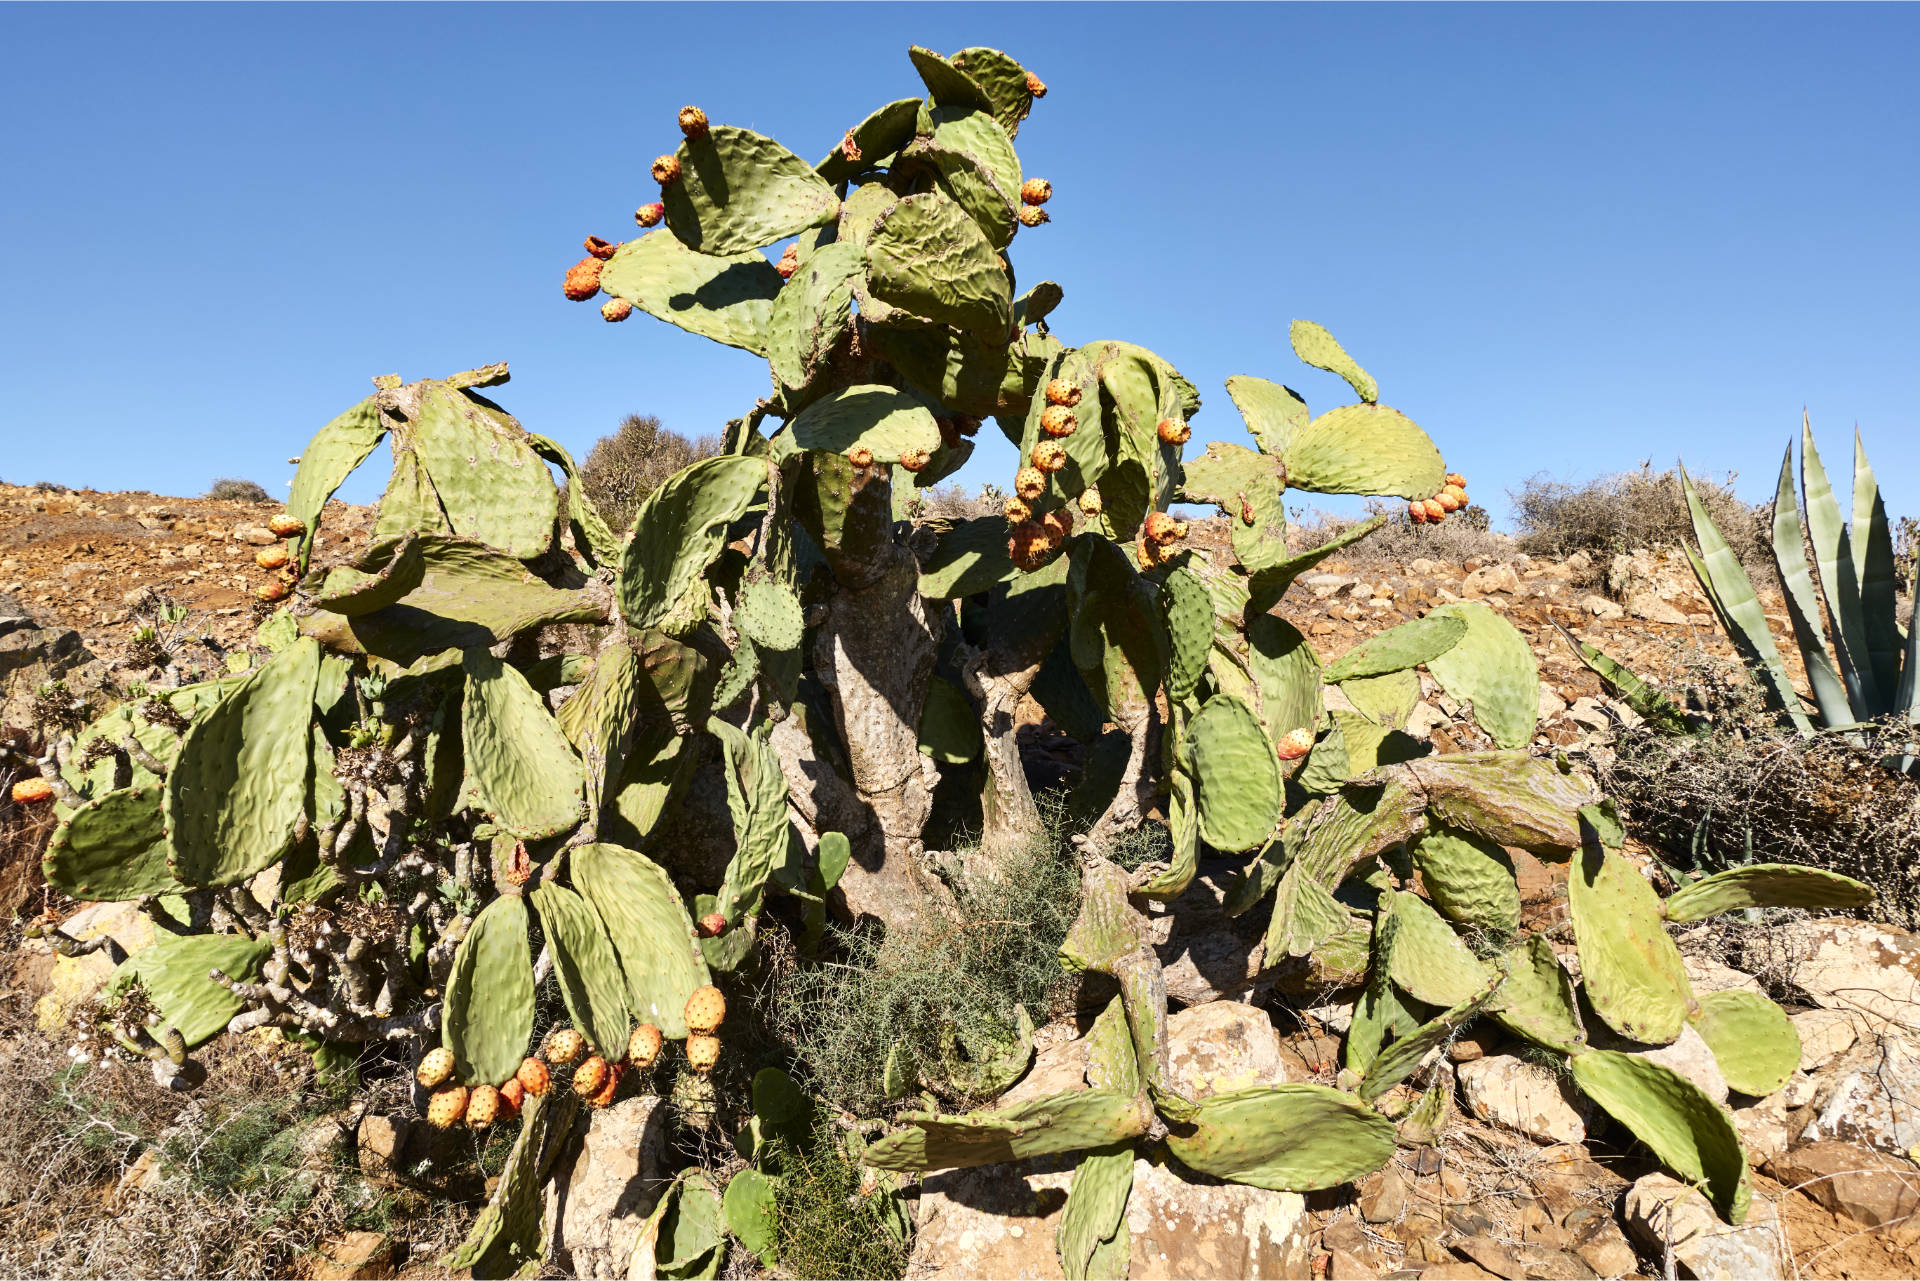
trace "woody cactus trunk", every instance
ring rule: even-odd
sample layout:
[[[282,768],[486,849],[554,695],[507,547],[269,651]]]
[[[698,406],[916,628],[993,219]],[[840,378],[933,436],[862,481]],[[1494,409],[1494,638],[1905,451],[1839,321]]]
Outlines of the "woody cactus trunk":
[[[955,881],[985,873],[1041,826],[1015,738],[1015,709],[1028,694],[1089,751],[1080,797],[1085,906],[1061,959],[1117,984],[1084,1089],[1001,1114],[913,1114],[866,1159],[904,1171],[1085,1149],[1060,1249],[1069,1276],[1124,1271],[1125,1145],[1157,1136],[1186,1168],[1267,1188],[1322,1188],[1380,1165],[1395,1141],[1389,1105],[1431,1046],[1482,1014],[1571,1061],[1575,1081],[1738,1218],[1746,1170],[1725,1114],[1666,1068],[1589,1045],[1582,1008],[1638,1043],[1666,1043],[1696,1024],[1734,1077],[1764,1091],[1797,1056],[1785,1017],[1736,993],[1693,998],[1661,923],[1757,904],[1857,905],[1861,886],[1803,869],[1744,868],[1663,903],[1618,852],[1612,815],[1563,763],[1529,757],[1539,690],[1527,642],[1484,605],[1447,604],[1328,663],[1273,608],[1298,576],[1378,523],[1306,553],[1288,547],[1286,490],[1399,496],[1417,520],[1441,520],[1467,498],[1431,441],[1324,328],[1296,321],[1289,337],[1300,360],[1345,379],[1356,401],[1314,414],[1288,386],[1248,375],[1227,380],[1253,447],[1219,441],[1187,456],[1199,392],[1166,358],[1120,340],[1066,343],[1051,330],[1062,287],[1015,284],[1016,234],[1048,235],[1050,184],[1024,174],[1013,142],[1045,86],[1003,52],[914,50],[926,93],[889,103],[845,131],[819,163],[688,107],[629,242],[590,238],[563,291],[619,322],[637,310],[768,360],[770,386],[728,426],[724,454],[689,465],[644,498],[625,537],[613,535],[557,443],[526,430],[487,394],[508,380],[505,364],[409,383],[388,376],[308,442],[283,517],[287,568],[265,586],[264,663],[116,707],[38,763],[62,823],[45,860],[48,881],[78,898],[138,900],[160,940],[119,967],[96,1037],[177,1081],[193,1048],[223,1031],[275,1025],[337,1064],[371,1041],[405,1047],[433,1121],[486,1126],[524,1106],[524,1130],[488,1213],[455,1265],[512,1263],[539,1249],[537,1189],[577,1097],[596,1107],[678,1041],[688,1098],[720,1056],[721,984],[753,962],[761,920],[774,910],[810,945],[830,912],[899,925],[946,913]],[[1306,960],[1328,978],[1367,985],[1341,1082],[1188,1100],[1166,1075],[1166,989],[1144,909],[1187,892],[1203,848],[1248,860],[1225,909],[1269,913],[1257,965]],[[1004,514],[951,523],[910,520],[913,494],[958,472],[988,417],[1021,454]],[[1572,907],[1586,1006],[1545,938],[1520,939],[1512,848],[1575,863]],[[385,439],[393,462],[370,548],[349,564],[312,559],[328,497]],[[1424,668],[1473,714],[1490,751],[1438,758],[1402,732]],[[941,780],[977,790],[984,840],[966,861],[924,847]],[[1159,807],[1173,838],[1170,859],[1128,873],[1104,857],[1110,839]],[[1176,504],[1212,504],[1227,516],[1232,556],[1194,549]],[[535,1046],[536,1001],[550,976],[573,1026]],[[1030,1057],[974,1053],[974,1087],[1010,1083]],[[1444,1118],[1444,1092],[1430,1089],[1400,1124],[1430,1130]],[[920,1070],[897,1055],[886,1075],[899,1098]]]

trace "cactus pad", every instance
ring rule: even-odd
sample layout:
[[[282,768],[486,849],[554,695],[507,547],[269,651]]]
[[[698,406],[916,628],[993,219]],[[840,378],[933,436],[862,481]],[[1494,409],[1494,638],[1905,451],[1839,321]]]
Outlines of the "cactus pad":
[[[527,1051],[534,1024],[535,994],[528,938],[529,916],[524,898],[504,895],[482,910],[455,954],[442,1013],[442,1043],[454,1052],[457,1079],[464,1084],[500,1084],[514,1075]]]
[[[1354,679],[1375,677],[1408,669],[1427,663],[1452,649],[1468,632],[1468,619],[1436,611],[1424,617],[1404,623],[1368,638],[1327,666],[1325,680],[1336,683]]]
[[[1295,353],[1304,363],[1336,374],[1345,379],[1364,403],[1375,404],[1378,398],[1377,383],[1344,349],[1325,328],[1311,321],[1295,320],[1290,327],[1290,339]]]
[[[600,275],[603,291],[692,333],[763,356],[769,355],[773,309],[783,283],[775,267],[755,249],[723,256],[693,251],[664,230],[657,230],[621,245]]]
[[[1213,643],[1215,623],[1212,596],[1204,581],[1189,569],[1178,568],[1170,572],[1161,589],[1161,604],[1169,641],[1169,657],[1167,683],[1169,696],[1178,702],[1191,697],[1206,670]]]
[[[641,854],[610,844],[587,844],[576,849],[571,856],[574,884],[602,922],[618,956],[627,987],[629,1008],[636,1019],[656,1025],[670,1038],[678,1039],[688,1034],[683,1011],[688,996],[711,981],[685,906],[665,871]]]
[[[304,523],[296,561],[296,572],[304,572],[322,510],[338,486],[365,460],[386,433],[377,402],[369,397],[336,417],[318,431],[303,449],[287,502],[287,512]]]
[[[918,46],[911,46],[908,55],[926,86],[931,99],[937,106],[958,106],[992,113],[995,104],[980,83],[950,60],[934,51]]]
[[[1009,136],[1017,135],[1019,125],[1030,113],[1034,96],[1028,84],[1028,72],[1019,62],[1002,51],[985,47],[969,47],[956,53],[948,60],[951,66],[971,79],[986,95],[992,104],[992,114]]]
[[[885,165],[892,155],[913,140],[918,119],[924,100],[916,97],[897,100],[876,110],[850,130],[860,159],[849,159],[840,144],[815,166],[816,173],[831,183],[847,181],[866,169]]]
[[[1540,1045],[1567,1054],[1577,1053],[1587,1045],[1587,1035],[1581,1018],[1571,977],[1558,961],[1548,940],[1537,934],[1520,945],[1508,950],[1499,962],[1503,977],[1494,1008],[1495,1017],[1508,1029]]]
[[[1677,923],[1691,922],[1722,913],[1754,907],[1789,907],[1813,910],[1857,908],[1871,902],[1875,894],[1870,886],[1832,871],[1799,865],[1758,864],[1731,869],[1696,881],[1667,898],[1664,907],[1667,920]]]
[[[1457,642],[1428,660],[1429,669],[1454,700],[1471,704],[1474,721],[1503,749],[1520,749],[1530,744],[1538,717],[1539,683],[1535,658],[1525,637],[1509,622],[1484,603],[1462,601],[1442,605],[1429,612],[1428,619],[1453,619],[1466,623],[1466,632]]]
[[[503,830],[523,839],[545,838],[571,829],[583,819],[583,768],[561,728],[523,675],[482,648],[466,649],[461,660],[466,682],[462,702],[462,736],[470,778],[477,784]]]
[[[1080,1090],[1036,1099],[1002,1111],[951,1116],[908,1112],[900,1118],[911,1127],[888,1136],[867,1147],[861,1161],[877,1168],[908,1172],[964,1168],[1100,1147],[1145,1134],[1152,1118],[1151,1108],[1141,1096],[1096,1090]]]
[[[771,139],[749,130],[727,126],[712,126],[703,138],[685,140],[678,150],[681,178],[663,189],[667,228],[688,248],[706,255],[725,256],[750,251],[831,221],[839,211],[839,201],[831,185],[798,156]]]
[[[876,298],[911,315],[951,325],[991,340],[1010,338],[1012,298],[1011,279],[991,242],[962,206],[936,190],[903,198],[880,214],[867,241],[868,289]]]
[[[1292,437],[1306,427],[1310,420],[1308,408],[1303,399],[1291,389],[1265,379],[1246,375],[1236,375],[1226,379],[1226,387],[1261,452],[1279,458],[1285,458]]]
[[[1640,1056],[1610,1051],[1587,1051],[1569,1060],[1575,1084],[1590,1098],[1633,1133],[1685,1181],[1702,1186],[1723,1218],[1736,1226],[1745,1219],[1751,1196],[1745,1157],[1732,1118],[1697,1086],[1665,1067]]]
[[[1397,496],[1421,500],[1439,492],[1446,472],[1439,451],[1423,430],[1398,411],[1384,406],[1363,403],[1330,410],[1290,434],[1283,456],[1289,486],[1315,492]]]
[[[108,792],[76,809],[49,842],[41,869],[47,883],[81,901],[123,901],[150,894],[178,893],[185,889],[169,871],[159,783],[149,783]]]
[[[1130,1238],[1124,1215],[1132,1187],[1135,1156],[1132,1144],[1117,1144],[1085,1154],[1075,1169],[1067,1200],[1056,1232],[1056,1247],[1065,1281],[1086,1281],[1090,1278],[1116,1277],[1124,1281],[1130,1261]]]
[[[1803,1045],[1797,1030],[1783,1008],[1758,992],[1731,990],[1700,994],[1693,1025],[1707,1043],[1729,1088],[1741,1094],[1762,1098],[1784,1087],[1799,1065]]]
[[[795,418],[786,431],[793,449],[845,454],[859,446],[870,450],[875,463],[893,463],[912,450],[931,452],[941,446],[939,430],[932,413],[919,398],[894,388],[869,383],[844,388],[812,403]]]
[[[575,891],[555,884],[541,884],[529,896],[554,959],[554,972],[573,1026],[583,1034],[595,1053],[616,1061],[624,1055],[630,1024],[626,989],[619,962],[598,918]]]
[[[1274,747],[1250,708],[1242,700],[1228,695],[1215,695],[1194,717],[1187,734],[1195,772],[1200,834],[1211,846],[1224,851],[1249,850],[1267,840],[1280,817],[1283,795]]]
[[[474,391],[431,381],[423,388],[413,438],[414,449],[454,533],[475,539],[520,561],[538,557],[552,545],[559,495],[546,465],[531,448],[526,431],[505,411]]]
[[[115,972],[105,991],[112,996],[136,979],[157,1006],[165,1026],[178,1030],[191,1050],[224,1031],[229,1021],[246,1007],[240,998],[208,977],[212,969],[241,982],[257,982],[272,948],[268,941],[235,934],[178,935],[159,931],[153,943],[130,957]]]
[[[701,460],[668,479],[643,500],[636,513],[633,533],[621,561],[618,594],[622,611],[634,627],[656,627],[673,634],[683,633],[705,619],[710,595],[704,573],[723,550],[728,527],[748,511],[766,483],[767,465],[761,458],[732,455]]]
[[[1288,1084],[1219,1095],[1200,1102],[1197,1122],[1169,1133],[1166,1142],[1171,1153],[1187,1166],[1214,1177],[1277,1191],[1308,1191],[1336,1186],[1382,1167],[1391,1158],[1395,1145],[1394,1124],[1349,1094],[1314,1084]]]
[[[1494,842],[1433,823],[1413,846],[1413,859],[1430,898],[1442,914],[1461,927],[1482,930],[1502,939],[1512,937],[1519,930],[1521,910],[1518,886],[1504,851]]]
[[[1569,909],[1580,956],[1584,988],[1596,1014],[1620,1035],[1649,1044],[1669,1044],[1681,1034],[1691,1002],[1690,988],[1681,956],[1667,933],[1658,895],[1635,867],[1616,852],[1603,848],[1596,837],[1574,864],[1569,875]]]

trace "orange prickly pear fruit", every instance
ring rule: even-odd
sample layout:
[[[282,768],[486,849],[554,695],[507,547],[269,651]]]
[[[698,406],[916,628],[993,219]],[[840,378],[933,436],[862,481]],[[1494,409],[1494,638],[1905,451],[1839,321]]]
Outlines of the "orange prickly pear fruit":
[[[664,1043],[661,1031],[656,1025],[642,1024],[630,1034],[627,1050],[628,1061],[636,1068],[644,1069],[652,1066],[658,1059]]]
[[[549,1070],[544,1062],[537,1057],[529,1056],[524,1058],[515,1075],[515,1082],[522,1087],[527,1094],[538,1096],[544,1095],[550,1086],[551,1078]]]
[[[603,261],[611,259],[619,247],[617,243],[608,241],[596,236],[588,236],[584,242],[584,247],[590,256]]]
[[[1039,523],[1045,532],[1049,549],[1060,547],[1071,534],[1071,519],[1065,510],[1054,510],[1042,516]]]
[[[1040,417],[1040,427],[1043,433],[1052,438],[1063,438],[1071,435],[1077,428],[1077,416],[1072,408],[1058,404],[1049,404]]]
[[[1168,417],[1160,420],[1157,425],[1157,433],[1161,441],[1170,445],[1183,445],[1190,438],[1191,432],[1189,424],[1181,418]]]
[[[272,517],[268,526],[271,532],[282,538],[303,535],[306,531],[305,522],[300,518],[284,512]]]
[[[713,912],[702,916],[696,924],[696,931],[699,937],[706,938],[720,937],[727,928],[727,918],[723,913]]]
[[[624,1065],[607,1065],[604,1083],[596,1092],[583,1096],[584,1101],[589,1108],[600,1109],[608,1106],[612,1103],[625,1072]]]
[[[500,1091],[492,1085],[482,1084],[470,1089],[465,1118],[469,1127],[476,1130],[484,1130],[490,1127],[499,1116],[501,1111]]]
[[[1245,495],[1240,494],[1240,518],[1245,526],[1253,526],[1256,522],[1256,514],[1252,505]]]
[[[677,155],[669,153],[656,157],[651,166],[651,176],[662,187],[669,186],[679,181],[681,174],[681,165]]]
[[[1447,513],[1447,509],[1435,498],[1424,499],[1423,505],[1429,522],[1436,523],[1443,521]]]
[[[289,552],[284,545],[274,545],[262,549],[256,555],[256,563],[260,568],[271,570],[284,567],[290,560]]]
[[[575,1069],[572,1080],[573,1090],[583,1098],[589,1098],[596,1094],[604,1087],[611,1072],[610,1066],[605,1059],[596,1054],[587,1058]]]
[[[1462,505],[1451,489],[1444,489],[1434,498],[1448,514],[1459,509]]]
[[[429,1051],[422,1059],[416,1069],[416,1081],[422,1088],[433,1090],[446,1083],[452,1076],[455,1066],[455,1057],[450,1049],[443,1046]]]
[[[1280,760],[1287,761],[1298,759],[1306,755],[1313,748],[1314,736],[1311,729],[1302,727],[1290,731],[1282,737],[1276,748],[1277,755]]]
[[[678,123],[684,136],[690,140],[697,140],[707,137],[710,128],[708,118],[702,109],[692,104],[682,108],[678,114]]]
[[[1456,473],[1447,473],[1444,479],[1445,484],[1460,488],[1464,490],[1466,481],[1463,475]]]
[[[522,1110],[527,1092],[521,1082],[515,1077],[502,1084],[498,1091],[502,1116],[509,1120],[518,1117]]]
[[[1030,206],[1044,205],[1052,197],[1052,188],[1049,181],[1039,178],[1029,178],[1020,187],[1020,196],[1023,204]]]
[[[610,298],[601,306],[601,314],[604,320],[611,323],[616,323],[626,320],[632,313],[633,307],[630,302],[622,298]]]
[[[1142,568],[1153,568],[1167,560],[1171,554],[1166,549],[1150,538],[1143,532],[1137,543],[1137,560]]]
[[[1103,501],[1097,488],[1087,488],[1080,496],[1077,504],[1084,515],[1090,518],[1099,516],[1103,509]]]
[[[1029,520],[1016,525],[1010,533],[1008,540],[1009,559],[1018,567],[1027,573],[1039,568],[1044,564],[1050,550],[1046,528],[1038,522]]]
[[[855,467],[865,469],[873,464],[873,454],[871,448],[863,445],[857,445],[848,451],[848,458]]]
[[[930,455],[928,451],[920,449],[910,449],[902,452],[898,462],[901,467],[911,473],[917,473],[923,470],[930,462]]]
[[[465,1116],[468,1104],[468,1091],[463,1085],[450,1085],[436,1091],[430,1097],[427,1109],[427,1118],[430,1124],[439,1129],[448,1129],[459,1123]]]
[[[602,263],[600,259],[590,256],[577,263],[566,272],[563,288],[564,295],[571,301],[587,301],[599,292]]]
[[[1003,514],[1009,525],[1016,525],[1026,521],[1031,518],[1031,508],[1028,503],[1017,497],[1009,497],[1003,505]]]
[[[862,157],[862,152],[856,140],[853,129],[848,129],[843,136],[839,149],[844,159],[850,163],[858,163]]]
[[[1428,519],[1426,512],[1424,500],[1411,500],[1407,506],[1407,512],[1410,519],[1415,523],[1427,523]]]
[[[512,885],[525,885],[531,877],[533,869],[529,852],[524,841],[516,841],[513,851],[507,856],[502,878]]]
[[[1045,398],[1048,405],[1072,408],[1080,403],[1082,396],[1082,389],[1076,384],[1064,379],[1053,379],[1045,386]]]
[[[1021,469],[1016,475],[1014,483],[1015,492],[1021,498],[1028,501],[1037,500],[1046,490],[1046,475],[1039,468],[1030,466]]]
[[[717,1036],[695,1033],[688,1036],[685,1047],[689,1065],[695,1071],[703,1074],[711,1071],[717,1064],[722,1044]]]
[[[1026,76],[1026,87],[1031,96],[1035,98],[1044,98],[1048,91],[1045,83],[1034,73],[1028,72]]]
[[[546,1043],[546,1059],[557,1066],[569,1065],[580,1059],[586,1048],[585,1038],[576,1030],[569,1028],[560,1028],[550,1033]]]
[[[683,1013],[687,1027],[695,1033],[712,1034],[718,1030],[725,1018],[726,1008],[724,996],[716,986],[708,985],[697,989],[690,995],[685,1005]]]
[[[261,600],[270,603],[275,603],[285,599],[290,593],[290,586],[284,582],[277,581],[266,584],[257,589],[256,595]]]
[[[1031,228],[1051,221],[1050,216],[1044,209],[1036,205],[1023,205],[1018,212],[1018,220],[1022,226]]]
[[[651,228],[657,226],[663,221],[665,213],[664,204],[660,202],[654,202],[637,207],[634,217],[636,224],[643,228]]]
[[[797,270],[799,260],[797,245],[789,245],[776,265],[776,270],[783,279],[789,279]]]
[[[11,787],[11,798],[14,803],[22,805],[36,805],[45,803],[53,799],[54,793],[50,783],[45,778],[32,777],[19,780]]]
[[[1056,441],[1048,440],[1036,445],[1031,458],[1032,465],[1046,474],[1058,471],[1065,467],[1067,460],[1065,448]]]
[[[1148,514],[1143,529],[1144,535],[1150,541],[1163,547],[1186,538],[1188,530],[1186,522],[1178,520],[1166,512],[1157,511]]]

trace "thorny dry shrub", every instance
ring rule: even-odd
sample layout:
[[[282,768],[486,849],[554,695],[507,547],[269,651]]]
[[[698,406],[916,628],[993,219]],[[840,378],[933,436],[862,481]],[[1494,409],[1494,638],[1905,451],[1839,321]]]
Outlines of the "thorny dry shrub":
[[[1636,469],[1605,475],[1578,485],[1553,480],[1542,473],[1529,478],[1508,493],[1514,512],[1517,545],[1523,552],[1563,557],[1582,550],[1599,559],[1635,549],[1694,545],[1693,527],[1677,469],[1657,472],[1645,461]],[[1733,493],[1731,474],[1722,481],[1698,474],[1690,477],[1709,515],[1756,584],[1775,580],[1769,552],[1768,507],[1745,504]]]
[[[640,501],[669,477],[696,461],[719,454],[721,440],[712,435],[691,439],[663,427],[657,416],[628,414],[614,432],[599,438],[580,467],[580,480],[614,532],[623,533],[631,523]]]
[[[472,1210],[414,1198],[407,1212],[349,1168],[339,1126],[322,1115],[344,1101],[298,1070],[305,1055],[272,1055],[255,1040],[224,1041],[202,1052],[209,1079],[190,1095],[158,1091],[145,1064],[75,1064],[34,1028],[27,997],[15,989],[0,999],[0,1072],[11,1085],[0,1093],[0,1205],[0,1275],[14,1277],[76,1276],[219,1277],[285,1276],[301,1270],[301,1256],[349,1229],[384,1230],[415,1256],[433,1257],[456,1242]]]
[[[0,920],[12,920],[34,906],[44,887],[40,863],[57,821],[50,805],[27,807],[11,801],[12,785],[28,774],[28,767],[0,751]],[[0,747],[26,757],[36,757],[44,747],[25,730],[0,726]]]
[[[1486,510],[1475,505],[1453,514],[1439,524],[1415,524],[1406,515],[1403,503],[1368,499],[1365,518],[1343,517],[1315,508],[1296,509],[1290,513],[1289,548],[1296,554],[1318,548],[1365,519],[1384,512],[1390,517],[1381,528],[1336,554],[1349,565],[1384,568],[1404,568],[1411,560],[1423,558],[1459,566],[1469,559],[1500,560],[1511,556],[1516,546],[1511,538],[1492,531]]]
[[[1074,981],[1063,972],[1056,954],[1079,908],[1079,870],[1066,840],[1063,808],[1042,798],[1047,825],[1018,857],[1007,860],[1003,877],[970,879],[958,894],[958,914],[916,930],[897,930],[883,938],[859,929],[831,930],[821,962],[800,964],[766,992],[769,1024],[793,1047],[802,1084],[810,1091],[860,1116],[878,1116],[892,1110],[881,1087],[888,1053],[903,1040],[937,1077],[942,1028],[989,1038],[1008,1038],[1015,1025],[1014,1005],[1024,1005],[1037,1025],[1070,999]],[[955,1097],[954,1105],[969,1105],[982,1100]]]
[[[1007,494],[997,486],[988,483],[971,495],[959,482],[947,482],[917,495],[914,514],[917,518],[955,521],[1001,515]]]
[[[824,1279],[904,1276],[910,1247],[907,1226],[876,1172],[863,1168],[846,1149],[842,1136],[830,1123],[822,1123],[806,1146],[782,1145],[778,1155],[781,1175],[776,1190],[774,1221],[781,1269],[784,1275]]]
[[[203,497],[212,500],[260,503],[272,501],[272,496],[264,487],[253,481],[240,478],[222,477],[214,480]]]

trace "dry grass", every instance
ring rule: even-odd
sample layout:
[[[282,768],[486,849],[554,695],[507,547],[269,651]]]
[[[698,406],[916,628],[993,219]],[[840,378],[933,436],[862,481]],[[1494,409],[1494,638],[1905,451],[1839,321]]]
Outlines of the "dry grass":
[[[1366,504],[1367,517],[1357,518],[1339,516],[1314,508],[1292,510],[1288,545],[1296,554],[1318,548],[1375,513],[1390,517],[1382,527],[1339,553],[1340,559],[1355,567],[1404,569],[1411,561],[1422,558],[1459,566],[1471,558],[1489,561],[1507,558],[1515,549],[1514,540],[1491,530],[1486,510],[1473,505],[1437,524],[1415,524],[1405,514],[1405,504],[1370,498]]]
[[[1611,474],[1575,486],[1536,474],[1508,493],[1514,509],[1517,545],[1524,552],[1563,557],[1582,550],[1601,560],[1629,550],[1694,545],[1693,529],[1677,470],[1656,471],[1645,461],[1637,469]],[[1709,515],[1756,583],[1773,581],[1766,507],[1746,504],[1732,492],[1732,474],[1721,481],[1701,474],[1690,477]]]

